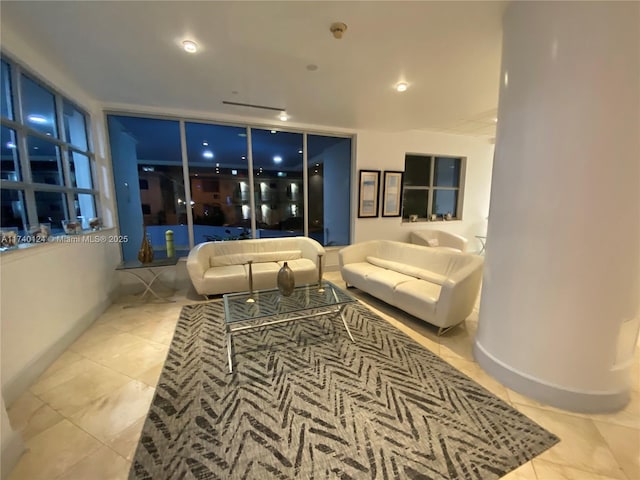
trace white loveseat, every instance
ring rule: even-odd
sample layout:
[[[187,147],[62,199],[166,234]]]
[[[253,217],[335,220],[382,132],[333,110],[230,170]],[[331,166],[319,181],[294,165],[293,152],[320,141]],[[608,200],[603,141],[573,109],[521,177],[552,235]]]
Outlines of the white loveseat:
[[[339,259],[342,277],[349,286],[353,286],[436,326],[440,327],[439,334],[465,320],[473,309],[480,288],[484,258],[476,255],[451,252],[407,243],[382,240],[374,240],[351,245],[340,250]]]
[[[277,273],[285,261],[293,271],[296,285],[318,282],[318,262],[324,259],[325,249],[316,241],[306,237],[288,237],[286,238],[242,240],[217,242],[207,242],[197,245],[189,254],[187,261],[187,269],[192,282],[197,292],[203,295],[210,295],[245,291],[249,291],[249,261],[253,261],[251,266],[254,290],[276,287]]]
[[[468,241],[466,238],[459,235],[439,230],[430,229],[428,230],[424,230],[414,231],[410,233],[410,243],[439,249],[460,252],[466,252]]]

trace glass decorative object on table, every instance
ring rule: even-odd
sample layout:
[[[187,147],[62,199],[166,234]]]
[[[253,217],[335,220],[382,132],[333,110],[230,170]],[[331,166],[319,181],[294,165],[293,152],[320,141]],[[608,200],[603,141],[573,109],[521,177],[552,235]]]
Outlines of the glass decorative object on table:
[[[73,235],[81,233],[82,227],[81,222],[77,220],[62,220],[62,226],[65,234],[69,235]]]
[[[289,296],[292,294],[295,287],[295,283],[294,274],[286,261],[283,265],[277,275],[277,285],[278,289],[283,296]]]
[[[154,254],[152,246],[147,235],[146,226],[143,225],[143,236],[141,245],[140,249],[138,253],[138,260],[143,264],[147,264],[153,262]]]
[[[17,228],[15,229],[5,229],[0,232],[0,246],[4,249],[15,248],[17,247],[18,239]]]
[[[93,231],[95,231],[100,230],[101,226],[101,221],[99,217],[94,217],[89,219],[89,228]]]

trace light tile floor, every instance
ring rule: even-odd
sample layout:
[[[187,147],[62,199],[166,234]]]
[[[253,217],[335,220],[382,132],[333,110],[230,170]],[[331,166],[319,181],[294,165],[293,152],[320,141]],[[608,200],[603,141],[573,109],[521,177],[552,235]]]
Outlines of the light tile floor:
[[[9,477],[10,480],[111,480],[126,479],[144,421],[172,336],[182,305],[194,303],[193,294],[178,291],[174,296],[175,303],[143,304],[128,309],[128,298],[114,304],[80,337],[75,341],[9,409],[8,413],[14,429],[22,431],[27,450]],[[612,414],[588,415],[568,412],[544,405],[506,388],[483,371],[472,358],[472,343],[477,327],[477,307],[464,325],[437,338],[437,329],[352,288],[353,294],[388,321],[513,406],[561,438],[561,442],[503,478],[511,480],[640,480],[640,377],[635,376],[631,403],[623,410]],[[324,278],[344,287],[339,272],[327,272]],[[634,363],[635,373],[640,372],[640,353],[636,352]]]

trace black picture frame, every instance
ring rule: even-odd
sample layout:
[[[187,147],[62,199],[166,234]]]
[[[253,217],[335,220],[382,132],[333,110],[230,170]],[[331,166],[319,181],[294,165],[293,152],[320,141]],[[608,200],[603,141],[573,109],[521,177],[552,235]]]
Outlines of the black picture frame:
[[[403,180],[404,172],[400,171],[385,171],[383,181],[382,213],[382,217],[400,217],[402,214],[402,200],[403,196],[402,192],[403,186]]]
[[[380,176],[382,172],[379,170],[359,170],[358,218],[373,218],[378,217],[379,211]]]

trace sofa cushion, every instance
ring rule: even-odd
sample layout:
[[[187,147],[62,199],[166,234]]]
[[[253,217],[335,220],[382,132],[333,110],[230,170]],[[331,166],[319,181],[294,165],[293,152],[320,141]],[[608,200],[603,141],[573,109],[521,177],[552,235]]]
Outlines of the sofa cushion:
[[[223,255],[210,256],[210,266],[215,267],[233,265],[242,265],[251,260],[255,263],[276,262],[281,260],[284,261],[294,260],[302,258],[302,252],[299,250],[282,250],[284,251],[262,252],[253,252],[249,251],[245,253],[235,253]]]
[[[415,278],[392,270],[377,268],[377,272],[369,274],[367,278],[367,291],[373,295],[388,303],[396,305],[398,303],[395,299],[395,290],[397,286],[403,283],[416,280]]]
[[[439,245],[439,240],[436,238],[431,238],[426,240],[429,247],[438,247]]]
[[[213,269],[207,269],[204,273],[204,282],[208,285],[207,290],[214,294],[229,291],[226,289],[234,289],[230,291],[242,291],[247,289],[248,282],[248,278],[245,273],[244,269],[242,265],[234,265],[230,266],[226,266]]]
[[[372,264],[383,268],[421,279],[436,283],[441,285],[446,281],[446,277],[437,273],[431,271],[427,269],[419,268],[412,265],[383,259],[378,257],[368,256],[367,261]]]
[[[435,317],[437,302],[440,296],[441,286],[437,284],[423,280],[412,280],[398,285],[395,290],[395,304],[399,306],[404,310],[411,314],[422,318]]]
[[[280,268],[279,264],[275,262],[262,262],[252,264],[252,274],[254,290],[275,288],[277,285],[277,274]],[[248,278],[249,266],[245,264],[243,267]]]

